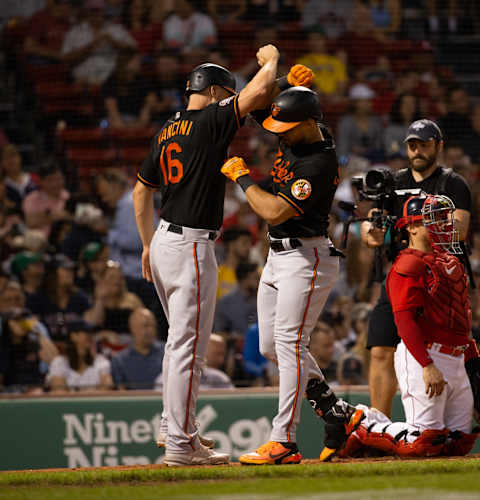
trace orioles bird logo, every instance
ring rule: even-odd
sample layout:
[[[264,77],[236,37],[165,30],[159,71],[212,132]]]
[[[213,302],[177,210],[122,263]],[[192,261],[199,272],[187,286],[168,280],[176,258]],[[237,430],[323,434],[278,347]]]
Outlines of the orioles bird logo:
[[[282,110],[276,104],[272,104],[271,109],[271,113],[273,117],[276,117],[279,113]]]

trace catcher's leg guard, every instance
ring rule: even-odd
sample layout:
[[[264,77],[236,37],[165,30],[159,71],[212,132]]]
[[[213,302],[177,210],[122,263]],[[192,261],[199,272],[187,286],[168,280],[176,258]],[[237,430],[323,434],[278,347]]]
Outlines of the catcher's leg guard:
[[[449,432],[447,428],[443,430],[425,430],[422,432],[417,431],[409,435],[416,435],[418,432],[418,437],[413,442],[409,443],[407,440],[408,431],[402,431],[399,435],[395,436],[396,445],[395,450],[396,454],[402,457],[422,457],[435,456],[441,454]]]
[[[347,440],[343,449],[338,452],[338,458],[358,457],[361,453],[364,447],[360,439],[357,435],[357,431],[356,431],[350,435]]]
[[[450,431],[447,438],[442,450],[442,455],[451,456],[463,456],[469,453],[472,449],[478,436],[480,435],[480,428],[476,428],[470,435],[461,431]]]
[[[395,454],[396,450],[396,443],[394,438],[386,432],[386,428],[388,425],[384,427],[381,432],[372,431],[372,427],[378,427],[378,424],[371,424],[367,429],[362,425],[357,429],[356,433],[362,445],[369,448],[373,448],[381,451],[387,454]]]
[[[315,413],[320,417],[324,416],[336,403],[338,399],[332,390],[324,380],[316,379],[309,379],[306,390],[306,396]]]

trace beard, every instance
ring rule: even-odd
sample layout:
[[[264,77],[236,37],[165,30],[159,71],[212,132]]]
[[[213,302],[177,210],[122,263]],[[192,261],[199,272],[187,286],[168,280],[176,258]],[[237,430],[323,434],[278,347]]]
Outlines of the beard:
[[[437,159],[437,153],[428,156],[416,156],[412,159],[409,159],[409,165],[412,170],[419,172],[423,172],[427,170],[434,165]],[[422,162],[416,162],[414,161],[421,158]]]

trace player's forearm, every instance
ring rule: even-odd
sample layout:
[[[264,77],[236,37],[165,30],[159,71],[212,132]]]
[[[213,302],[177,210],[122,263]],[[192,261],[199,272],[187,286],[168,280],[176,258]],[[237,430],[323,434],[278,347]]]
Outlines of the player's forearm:
[[[136,221],[139,234],[144,247],[149,247],[154,234],[154,205],[153,201],[154,191],[138,181],[133,191],[133,201]]]
[[[238,99],[240,114],[242,117],[246,116],[249,112],[258,109],[264,109],[270,102],[272,93],[272,89],[276,86],[275,81],[276,81],[278,58],[272,58],[264,64],[254,77],[241,92]]]
[[[288,205],[280,198],[263,190],[257,185],[252,185],[246,190],[245,194],[252,209],[269,224],[273,226],[280,224],[291,217],[293,215],[288,210]]]

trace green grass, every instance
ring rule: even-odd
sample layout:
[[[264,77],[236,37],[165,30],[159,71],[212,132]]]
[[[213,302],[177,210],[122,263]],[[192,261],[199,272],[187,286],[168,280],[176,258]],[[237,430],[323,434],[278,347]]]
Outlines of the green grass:
[[[291,500],[302,498],[320,498],[338,500],[345,497],[350,500],[415,498],[415,500],[434,499],[468,500],[480,497],[480,459],[449,460],[402,461],[363,463],[342,463],[290,466],[187,468],[173,468],[46,472],[0,473],[0,499],[65,499],[71,500],[84,499],[171,499],[224,500],[228,499],[243,500],[287,498]]]

